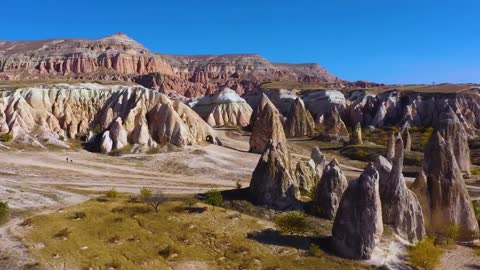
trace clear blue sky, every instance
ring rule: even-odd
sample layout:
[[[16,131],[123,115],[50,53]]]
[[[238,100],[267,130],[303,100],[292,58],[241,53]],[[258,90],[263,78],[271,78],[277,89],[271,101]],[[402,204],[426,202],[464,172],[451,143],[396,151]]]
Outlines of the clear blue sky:
[[[293,0],[289,1],[275,0],[198,1],[190,0],[149,1],[141,0],[80,0],[2,0],[0,7],[2,15],[2,26],[0,30],[0,40],[20,40],[71,37],[97,38],[117,32],[123,32],[140,42],[152,51],[177,54],[257,53],[274,62],[317,62],[338,76],[348,80],[366,80],[387,83],[480,82],[480,0],[336,0],[324,1]]]

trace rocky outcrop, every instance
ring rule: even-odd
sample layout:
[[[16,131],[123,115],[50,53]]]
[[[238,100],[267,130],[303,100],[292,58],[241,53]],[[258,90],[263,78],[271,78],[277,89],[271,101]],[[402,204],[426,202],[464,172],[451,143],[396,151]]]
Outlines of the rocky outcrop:
[[[192,108],[196,112],[210,125],[213,127],[234,126],[244,127],[249,125],[250,120],[252,113],[252,109],[248,103],[233,90],[229,88],[224,88],[223,90],[219,91],[212,95],[204,97],[195,102]]]
[[[419,241],[426,235],[422,210],[418,199],[414,192],[407,188],[402,172],[404,156],[404,146],[402,138],[400,136],[396,138],[395,147],[395,155],[392,162],[392,167],[388,177],[380,178],[381,188],[380,186],[382,206],[383,222],[386,224],[391,224],[395,232],[401,237],[413,243]]]
[[[292,175],[292,171],[290,165],[290,158],[289,153],[284,143],[274,143],[271,139],[268,143],[264,152],[260,158],[258,163],[252,175],[252,178],[250,184],[250,193],[254,202],[261,205],[265,205],[279,209],[286,209],[295,206],[297,202],[296,198],[298,190],[297,189],[297,185]]]
[[[319,179],[318,175],[316,172],[316,163],[311,159],[307,161],[303,160],[298,161],[296,166],[295,175],[298,185],[300,193],[305,195],[309,195],[316,185]]]
[[[442,136],[451,145],[453,149],[453,153],[456,159],[458,167],[465,174],[470,176],[471,166],[470,150],[468,144],[468,134],[466,131],[464,126],[454,111],[449,107],[448,110],[441,115],[440,119],[435,125],[436,129]]]
[[[271,140],[274,145],[281,143],[286,145],[286,138],[283,127],[280,114],[273,104],[272,104],[265,95],[265,105],[261,108],[257,119],[254,123],[249,143],[250,143],[250,152],[261,153],[265,151],[267,143]]]
[[[285,125],[285,132],[287,137],[295,137],[312,136],[315,132],[315,124],[311,114],[307,111],[303,102],[300,98],[297,98],[291,107],[290,111],[287,118]]]
[[[357,180],[350,182],[342,197],[334,222],[332,232],[332,242],[335,252],[341,256],[353,259],[369,259],[375,247],[381,239],[383,232],[382,211],[378,185],[379,177],[378,172],[371,162]]]
[[[318,146],[314,146],[312,149],[311,154],[311,159],[314,163],[315,165],[315,169],[318,176],[321,177],[326,164],[326,158],[324,154],[322,154]]]
[[[325,128],[324,133],[330,136],[338,137],[343,138],[347,138],[349,137],[349,133],[345,125],[340,116],[340,115],[339,111],[335,108],[334,109],[325,119],[323,124]]]
[[[0,124],[3,133],[11,133],[15,141],[26,142],[60,141],[64,137],[90,137],[89,141],[98,145],[102,153],[122,148],[128,144],[136,144],[154,147],[158,144],[170,143],[182,147],[186,145],[206,142],[206,137],[216,138],[214,131],[196,113],[183,103],[171,100],[163,94],[141,87],[111,86],[104,86],[97,84],[78,84],[74,85],[59,84],[0,92]],[[93,130],[99,135],[97,139],[89,135]]]
[[[352,132],[352,134],[350,137],[350,144],[354,145],[358,145],[363,144],[362,133],[360,122],[359,124],[358,122],[356,126],[355,124],[355,127]]]
[[[313,205],[318,214],[322,217],[329,219],[334,219],[341,200],[342,196],[348,185],[347,180],[340,168],[339,164],[337,160],[333,159],[325,168],[322,175],[321,179],[315,190],[314,201]]]
[[[395,155],[395,134],[392,130],[389,134],[387,145],[386,159],[391,162],[393,159]]]
[[[403,129],[402,136],[404,143],[404,148],[406,152],[411,151],[412,141],[412,140],[409,129],[408,127],[407,127]]]
[[[422,170],[412,187],[420,199],[427,226],[427,232],[434,234],[443,234],[450,225],[459,225],[459,240],[470,240],[478,238],[479,228],[460,168],[454,153],[454,148],[450,141],[445,139],[439,131],[435,131],[430,138],[424,153],[424,162]]]

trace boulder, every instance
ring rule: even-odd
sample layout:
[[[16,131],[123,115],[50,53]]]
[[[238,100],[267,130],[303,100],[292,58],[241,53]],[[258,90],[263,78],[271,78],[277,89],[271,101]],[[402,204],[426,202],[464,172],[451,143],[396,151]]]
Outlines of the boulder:
[[[261,111],[257,120],[255,121],[249,143],[250,143],[250,152],[261,153],[265,151],[267,143],[271,140],[274,145],[283,144],[286,148],[286,138],[283,127],[280,115],[278,111],[271,102],[267,99],[265,105]]]
[[[285,124],[285,132],[287,137],[295,137],[312,136],[315,132],[315,124],[313,118],[310,113],[305,107],[303,101],[299,98],[297,98],[291,107]]]
[[[427,222],[427,232],[434,234],[443,234],[448,227],[452,225],[457,225],[460,229],[459,240],[466,241],[474,240],[478,238],[479,228],[470,199],[461,171],[454,153],[454,146],[447,140],[442,135],[439,131],[435,131],[430,138],[424,152],[424,162],[422,170],[412,187],[413,190],[420,199],[421,204],[424,215]]]
[[[292,175],[290,163],[290,155],[284,143],[274,143],[271,139],[267,145],[264,152],[260,158],[251,178],[250,187],[250,191],[251,197],[256,204],[268,206],[279,209],[285,209],[293,207],[297,204],[296,195],[297,197],[298,187]]]
[[[341,170],[338,161],[334,158],[325,168],[322,175],[321,179],[318,184],[315,190],[314,199],[313,205],[315,209],[321,217],[328,219],[334,219],[341,200],[342,196],[348,185],[347,179]]]
[[[305,195],[309,195],[316,185],[318,181],[318,175],[316,172],[316,166],[313,160],[307,160],[309,161],[302,160],[298,161],[295,172],[295,176],[297,180],[299,188],[300,193]]]
[[[418,199],[414,192],[407,188],[402,172],[404,156],[404,147],[402,137],[398,136],[395,143],[395,155],[393,159],[391,171],[387,178],[380,177],[380,195],[382,202],[382,208],[383,222],[386,224],[391,224],[395,232],[402,238],[414,243],[420,240],[426,235],[422,210]]]
[[[381,204],[378,185],[379,177],[378,172],[372,163],[370,162],[358,179],[350,182],[342,197],[333,225],[332,234],[332,244],[335,251],[340,256],[352,259],[369,259],[374,249],[381,239],[383,232],[383,228]]]

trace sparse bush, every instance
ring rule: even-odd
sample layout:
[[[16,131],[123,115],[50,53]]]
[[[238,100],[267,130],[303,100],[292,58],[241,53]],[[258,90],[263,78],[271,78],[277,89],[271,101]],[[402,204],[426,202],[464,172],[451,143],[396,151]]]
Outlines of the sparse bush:
[[[60,135],[59,138],[59,140],[64,141],[65,141],[65,137],[62,135]]]
[[[214,210],[215,210],[215,206],[220,206],[223,201],[223,197],[220,191],[216,190],[211,190],[207,192],[206,203],[212,205],[213,209]]]
[[[480,175],[480,167],[475,167],[471,169],[471,174],[474,175]]]
[[[33,219],[31,218],[26,218],[21,224],[20,222],[20,226],[24,227],[28,227],[33,225]]]
[[[167,199],[163,192],[159,190],[158,190],[153,194],[149,195],[144,201],[148,204],[154,209],[156,213],[158,213],[158,209],[160,205],[166,201]]]
[[[451,245],[455,243],[459,235],[460,228],[458,225],[454,224],[453,224],[449,226],[448,226],[445,231],[446,244],[449,245]]]
[[[299,234],[301,235],[306,233],[310,228],[310,224],[303,213],[298,211],[292,211],[284,214],[278,217],[275,221],[275,225],[280,232],[290,234]]]
[[[107,242],[110,244],[116,244],[120,242],[121,238],[119,235],[115,235],[111,237],[110,237]]]
[[[239,179],[238,181],[237,179],[236,183],[236,187],[237,189],[241,189],[242,187],[242,185]]]
[[[433,270],[439,263],[443,252],[441,248],[437,247],[432,239],[426,239],[417,243],[415,247],[412,248],[409,252],[410,263],[414,266],[426,270]]]
[[[13,140],[13,135],[10,133],[7,133],[0,135],[0,141],[3,142],[9,142]]]
[[[179,251],[174,246],[170,245],[168,245],[168,246],[161,250],[160,250],[158,254],[165,259],[168,259],[172,257],[173,256],[178,255]]]
[[[118,191],[115,189],[113,188],[105,192],[105,195],[107,198],[114,199],[118,197]]]
[[[320,256],[322,253],[322,251],[318,245],[314,244],[310,244],[309,247],[309,252],[310,256]]]
[[[100,125],[98,124],[91,130],[94,135],[100,135],[98,134],[102,133],[102,129]]]
[[[6,222],[6,221],[8,218],[10,211],[8,204],[5,202],[1,202],[0,200],[0,224]]]
[[[357,151],[357,155],[360,159],[364,159],[367,155],[367,152],[361,149]]]

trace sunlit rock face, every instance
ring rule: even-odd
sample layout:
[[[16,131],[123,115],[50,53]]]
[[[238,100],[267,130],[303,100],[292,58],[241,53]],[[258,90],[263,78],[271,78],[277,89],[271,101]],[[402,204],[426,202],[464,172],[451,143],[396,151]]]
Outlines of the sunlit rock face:
[[[298,185],[294,178],[290,163],[290,155],[285,144],[283,143],[274,143],[271,139],[266,146],[265,150],[260,158],[252,176],[250,184],[250,190],[251,196],[254,202],[260,205],[264,205],[275,208],[280,209],[295,208],[298,204],[297,198],[298,190]]]
[[[315,124],[311,115],[309,111],[307,111],[303,102],[300,98],[297,98],[293,104],[292,104],[285,123],[285,132],[287,137],[295,137],[312,136],[315,132]]]
[[[129,144],[138,144],[153,148],[158,144],[170,143],[182,147],[186,145],[205,142],[209,136],[215,142],[216,137],[213,129],[192,110],[183,103],[171,100],[163,94],[141,87],[115,86],[105,86],[97,84],[58,84],[49,86],[35,87],[0,92],[0,124],[2,134],[9,133],[13,135],[13,139],[19,142],[31,143],[48,140],[61,142],[66,138],[73,138],[85,136],[99,144],[102,152],[108,152],[122,148]],[[93,131],[99,135],[97,140],[88,134]]]
[[[217,92],[212,95],[201,98],[195,102],[192,108],[196,112],[210,125],[214,127],[232,126],[245,127],[249,125],[250,119],[253,111],[249,104],[233,90],[229,88],[225,88],[222,90]]]
[[[383,234],[383,227],[381,201],[379,193],[379,173],[371,162],[365,169],[358,179],[351,182],[343,194],[339,207],[336,214],[332,230],[332,241],[333,247],[336,253],[343,257],[354,259],[369,259],[371,256],[375,247],[380,241]]]

